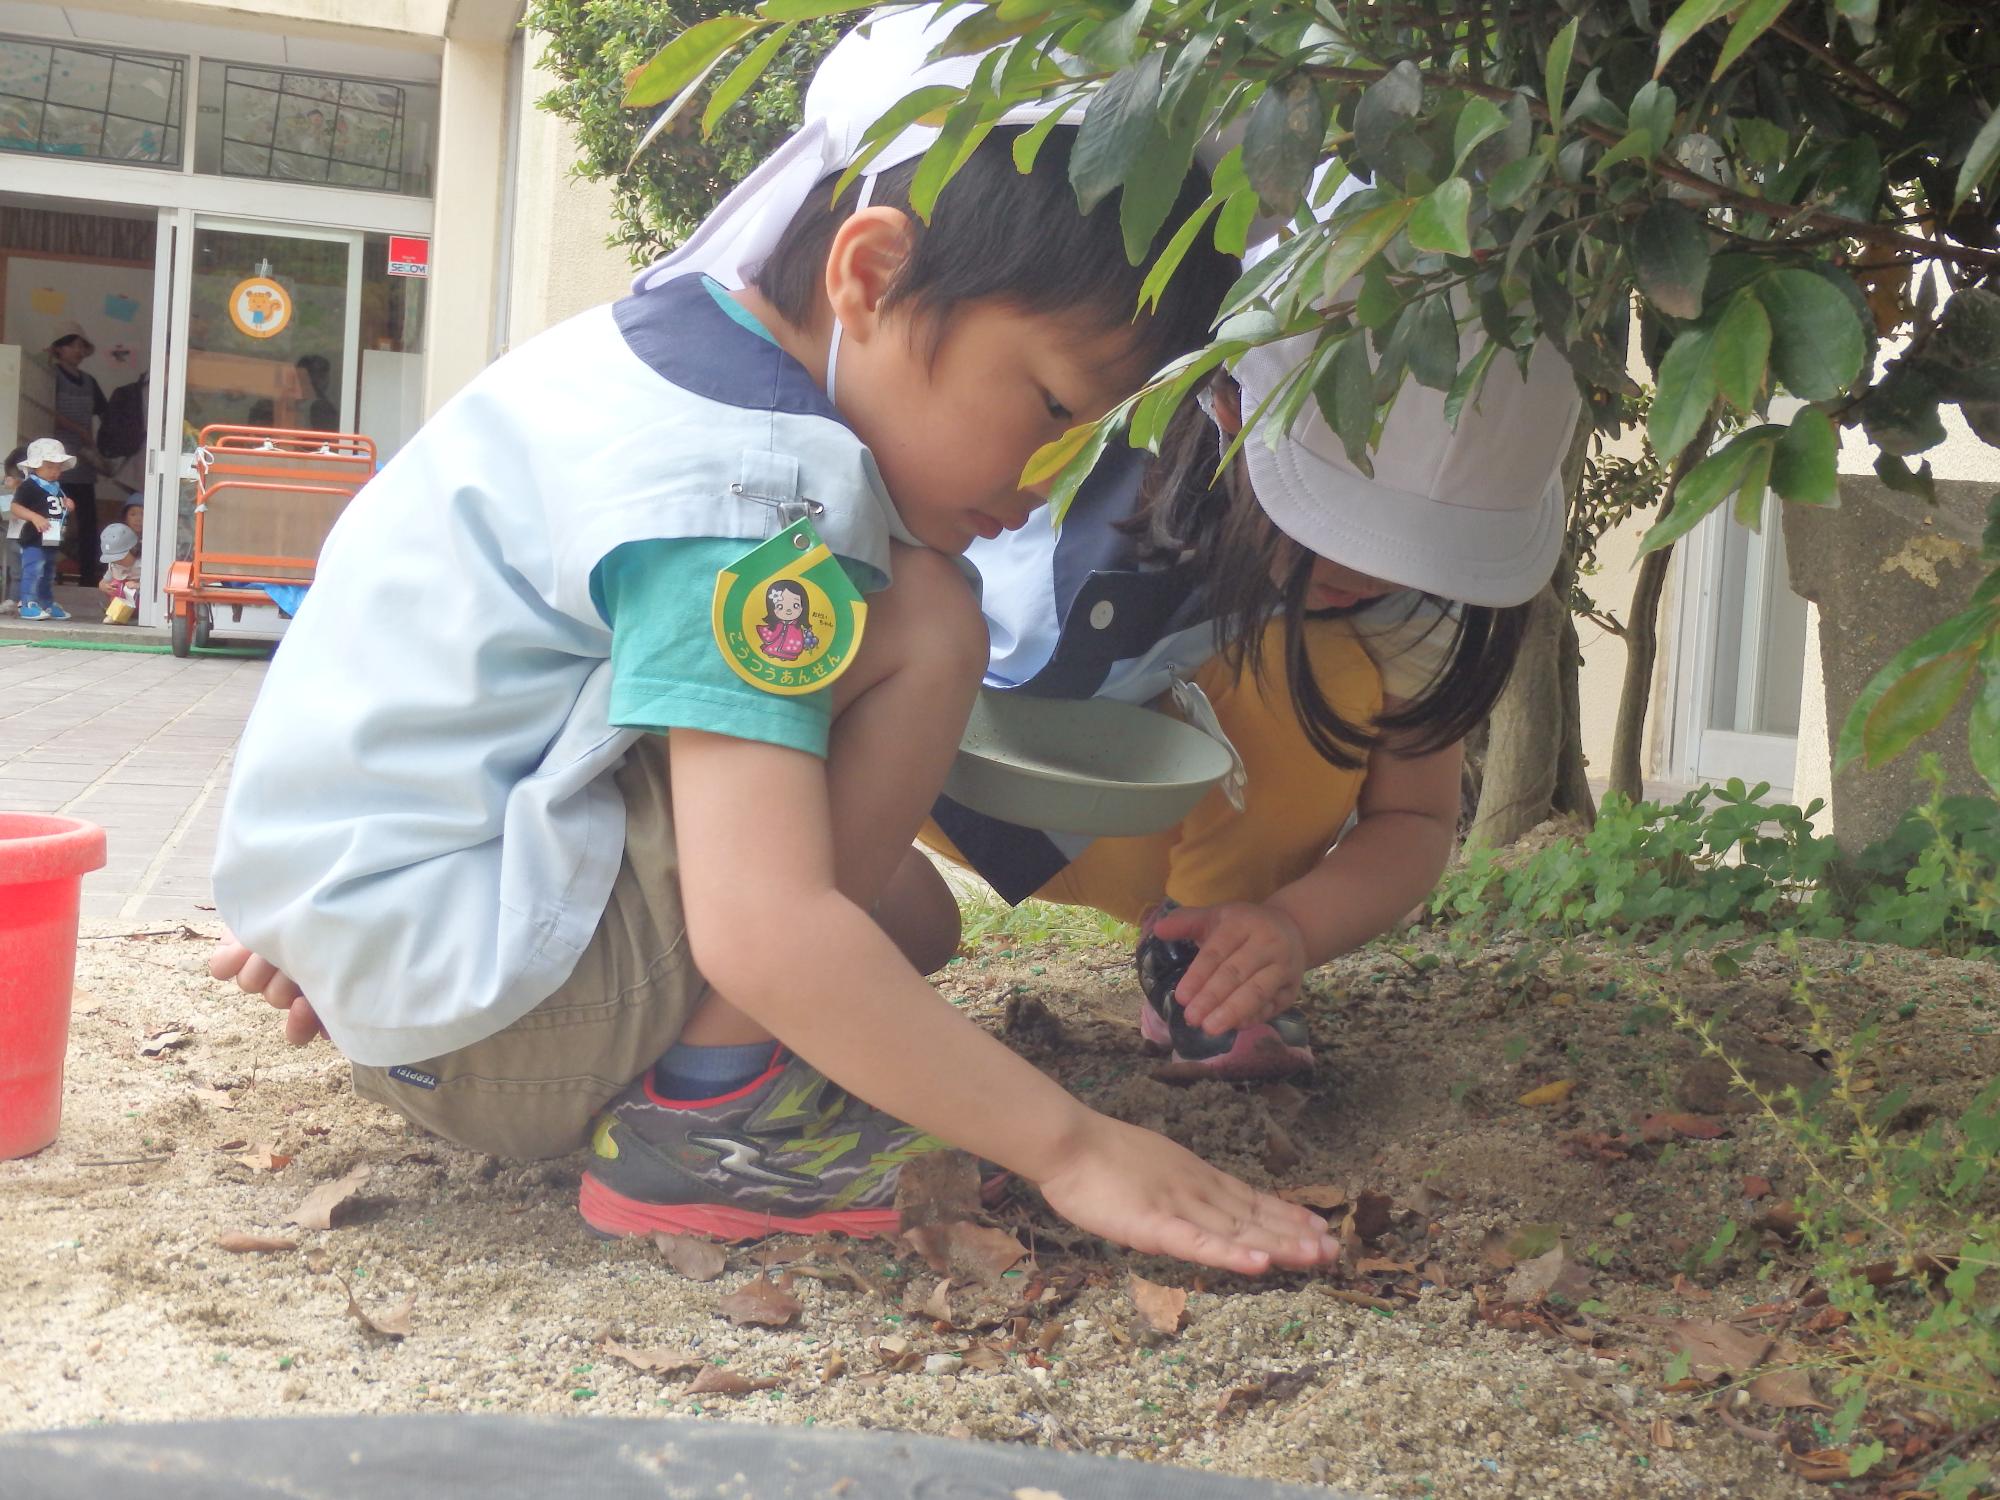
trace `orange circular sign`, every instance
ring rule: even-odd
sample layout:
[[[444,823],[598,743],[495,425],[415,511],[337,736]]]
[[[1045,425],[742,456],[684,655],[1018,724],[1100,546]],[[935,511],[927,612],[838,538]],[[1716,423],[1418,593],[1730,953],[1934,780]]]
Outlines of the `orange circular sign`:
[[[238,283],[229,295],[228,309],[232,321],[238,330],[248,336],[260,339],[274,337],[285,329],[292,317],[293,305],[291,296],[279,283],[267,276],[251,276]]]

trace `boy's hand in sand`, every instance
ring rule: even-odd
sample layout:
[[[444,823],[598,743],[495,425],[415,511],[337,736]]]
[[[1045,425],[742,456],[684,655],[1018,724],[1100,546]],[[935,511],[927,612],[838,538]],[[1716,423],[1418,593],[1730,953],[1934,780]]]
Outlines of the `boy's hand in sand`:
[[[285,1011],[284,1036],[289,1045],[302,1046],[327,1033],[312,1006],[292,979],[225,931],[224,940],[211,956],[208,970],[214,980],[233,980],[245,993],[262,996],[271,1006]]]
[[[1144,1253],[1161,1254],[1252,1275],[1278,1268],[1307,1268],[1337,1260],[1341,1248],[1320,1218],[1305,1209],[1248,1186],[1153,1131],[1092,1114],[1083,1140],[1064,1165],[1037,1183],[1048,1204],[1073,1224]]]
[[[1270,903],[1231,903],[1215,906],[1178,908],[1159,915],[1152,930],[1164,940],[1197,942],[1200,950],[1175,989],[1189,1022],[1212,1036],[1267,1020],[1297,1005],[1306,967],[1306,945],[1303,933],[1293,918]]]

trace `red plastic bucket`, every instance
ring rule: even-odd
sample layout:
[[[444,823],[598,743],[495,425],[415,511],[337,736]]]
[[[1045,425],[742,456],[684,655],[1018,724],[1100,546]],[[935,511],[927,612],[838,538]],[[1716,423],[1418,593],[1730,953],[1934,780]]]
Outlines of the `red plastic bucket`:
[[[106,834],[94,824],[55,815],[0,812],[0,1160],[26,1155],[48,1145],[57,1134],[74,969],[82,876],[105,864]]]

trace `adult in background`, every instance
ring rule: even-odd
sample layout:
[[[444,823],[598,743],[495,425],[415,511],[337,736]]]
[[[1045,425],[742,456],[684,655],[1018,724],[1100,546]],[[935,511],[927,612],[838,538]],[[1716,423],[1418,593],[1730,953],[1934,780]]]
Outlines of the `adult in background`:
[[[96,484],[100,474],[96,441],[97,424],[109,409],[108,399],[95,377],[80,367],[95,351],[95,345],[73,324],[49,346],[55,380],[53,402],[55,436],[75,454],[75,465],[65,476],[62,488],[74,503],[71,554],[76,561],[80,584],[94,587],[101,574]]]

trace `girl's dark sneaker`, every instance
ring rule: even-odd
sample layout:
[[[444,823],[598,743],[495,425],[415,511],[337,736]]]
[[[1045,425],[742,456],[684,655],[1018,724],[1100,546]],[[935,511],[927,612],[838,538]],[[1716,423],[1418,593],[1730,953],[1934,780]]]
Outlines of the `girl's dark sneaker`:
[[[578,1207],[588,1225],[607,1236],[625,1236],[664,1231],[738,1242],[779,1233],[841,1232],[858,1238],[895,1234],[898,1225],[895,1192],[899,1167],[913,1158],[949,1148],[945,1143],[853,1098],[805,1062],[774,1045],[771,1064],[759,1077],[739,1089],[704,1100],[671,1100],[656,1093],[649,1073],[623,1090],[597,1119],[592,1138],[593,1159],[583,1178]],[[982,1163],[984,1195],[990,1204],[1004,1188],[1007,1174]]]
[[[1213,1036],[1188,1023],[1175,990],[1200,949],[1194,942],[1159,939],[1152,930],[1155,919],[1176,906],[1168,900],[1142,918],[1140,939],[1134,957],[1144,999],[1140,1008],[1140,1032],[1149,1048],[1170,1057],[1160,1074],[1170,1080],[1191,1081],[1206,1077],[1234,1080],[1270,1079],[1309,1070],[1315,1063],[1305,1022],[1295,1009],[1258,1023]]]

